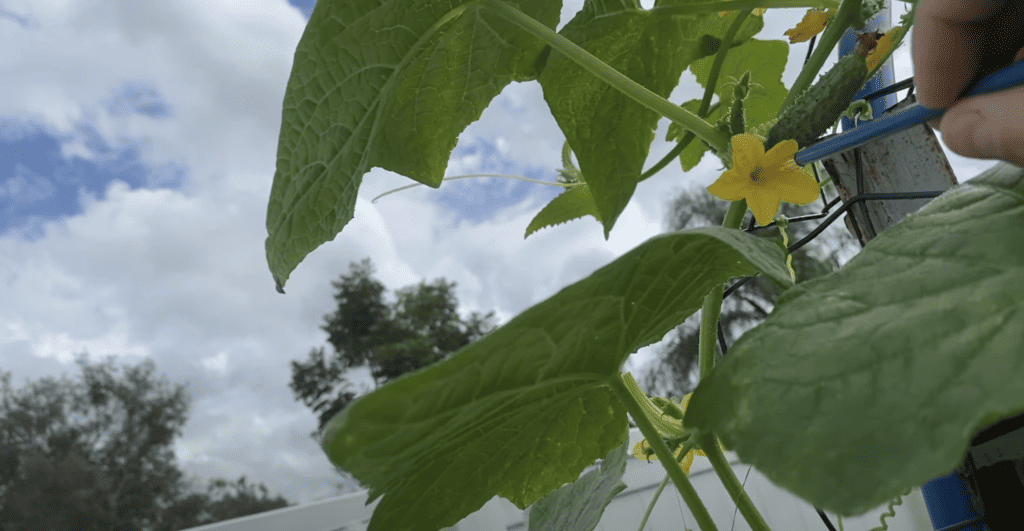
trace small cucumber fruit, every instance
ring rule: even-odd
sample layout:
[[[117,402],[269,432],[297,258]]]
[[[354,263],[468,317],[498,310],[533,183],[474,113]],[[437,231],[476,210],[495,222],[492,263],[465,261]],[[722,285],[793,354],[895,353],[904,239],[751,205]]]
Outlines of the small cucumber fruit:
[[[744,101],[749,92],[750,80],[750,71],[748,70],[743,74],[739,80],[735,81],[733,89],[733,98],[729,109],[723,114],[715,125],[717,129],[727,134],[730,138],[735,135],[746,132],[744,106]],[[705,141],[701,140],[707,149],[710,149],[713,153],[718,154],[718,151],[712,147]]]
[[[808,146],[828,130],[848,108],[855,95],[865,85],[868,72],[865,58],[876,45],[877,37],[876,32],[868,32],[859,35],[855,52],[842,58],[814,84],[794,100],[792,104],[781,112],[777,122],[768,133],[765,144],[765,151],[769,150],[781,141],[788,139],[795,139],[801,149]]]

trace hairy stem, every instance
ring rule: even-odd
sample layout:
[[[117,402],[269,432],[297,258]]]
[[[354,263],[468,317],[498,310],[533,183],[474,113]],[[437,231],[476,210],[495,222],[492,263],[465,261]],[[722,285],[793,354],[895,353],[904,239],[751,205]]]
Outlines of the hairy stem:
[[[699,376],[702,380],[712,368],[715,362],[715,343],[718,321],[720,314],[724,291],[724,284],[718,284],[705,298],[702,309],[701,326],[699,336]],[[732,202],[725,216],[722,227],[739,229],[747,209],[746,199]]]

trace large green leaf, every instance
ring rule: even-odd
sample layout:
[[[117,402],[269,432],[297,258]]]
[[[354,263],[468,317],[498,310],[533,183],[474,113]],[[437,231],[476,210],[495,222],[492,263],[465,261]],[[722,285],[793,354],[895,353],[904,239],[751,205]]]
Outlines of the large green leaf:
[[[784,285],[791,285],[782,250],[775,244],[737,230],[713,227],[687,230],[654,237],[587,277],[532,307],[441,363],[403,376],[352,403],[325,426],[324,448],[331,460],[369,488],[370,501],[383,495],[369,527],[370,531],[432,530],[454,524],[498,493],[523,508],[566,483],[576,480],[582,470],[623,442],[628,432],[624,408],[607,386],[629,354],[659,340],[699,308],[710,289],[728,279],[761,271]]]
[[[275,175],[267,215],[266,257],[280,291],[296,265],[317,246],[333,239],[352,218],[362,176],[375,166],[390,170],[432,187],[439,187],[459,134],[481,115],[486,106],[509,82],[537,79],[538,58],[546,45],[473,0],[334,0],[317,2],[298,46],[285,96]],[[546,0],[504,0],[550,28],[557,24],[562,2]]]
[[[576,155],[600,215],[606,237],[633,195],[649,150],[660,115],[599,80],[576,63],[560,54],[552,53],[539,79],[546,102]],[[583,9],[559,33],[642,86],[665,98],[677,85],[684,69],[694,60],[714,52],[707,47],[708,41],[719,41],[726,30],[717,13],[704,13],[685,16],[672,16],[640,9],[635,0],[586,0]],[[760,17],[750,17],[735,41],[740,42],[761,30],[763,23]]]
[[[957,186],[877,237],[838,272],[788,289],[765,322],[744,334],[721,363],[698,386],[686,410],[685,425],[715,432],[743,461],[752,464],[773,481],[816,506],[842,514],[860,514],[905,490],[950,472],[961,462],[973,433],[995,420],[1024,411],[1024,169],[1003,163],[966,184]]]
[[[605,509],[617,495],[628,487],[622,480],[625,471],[629,441],[627,437],[623,444],[613,450],[602,462],[599,469],[592,470],[571,484],[559,488],[532,505],[530,510],[528,531],[592,531],[600,521]]]

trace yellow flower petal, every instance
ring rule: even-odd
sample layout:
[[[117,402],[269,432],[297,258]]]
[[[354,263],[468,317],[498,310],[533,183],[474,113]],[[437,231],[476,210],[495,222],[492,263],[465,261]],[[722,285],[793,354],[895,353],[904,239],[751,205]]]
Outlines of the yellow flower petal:
[[[631,452],[633,456],[639,459],[645,459],[649,461],[657,461],[658,457],[654,453],[646,438],[635,445]],[[695,455],[705,456],[705,453],[699,449],[693,449],[680,459],[680,455],[682,451],[681,446],[674,450],[674,455],[680,461],[681,467],[688,475]],[[681,409],[685,411],[692,393],[684,396],[679,402]]]
[[[746,198],[748,207],[753,214],[759,225],[765,226],[771,223],[777,215],[781,198],[778,194],[769,190],[759,189],[754,189],[749,191]]]
[[[831,9],[824,11],[810,9],[805,15],[802,21],[794,28],[786,31],[784,34],[790,37],[790,43],[804,42],[808,40],[813,36],[823,31],[827,23],[836,12]]]
[[[693,460],[694,456],[694,451],[692,451],[687,453],[685,457],[680,461],[681,467],[686,474],[689,475]]]
[[[730,201],[737,201],[745,198],[747,192],[747,188],[749,177],[745,175],[740,174],[734,170],[728,170],[714,183],[706,188],[710,193],[722,199]]]
[[[680,457],[682,451],[682,447],[678,447],[674,453],[675,457],[679,460],[681,467],[687,475],[689,474],[695,455],[705,456],[704,452],[698,449],[693,449],[684,456]],[[657,461],[658,457],[654,455],[652,449],[650,456],[646,453],[650,448],[649,444],[645,438],[633,448],[632,454],[639,459],[646,459],[649,461]]]
[[[769,167],[782,167],[794,159],[795,154],[799,149],[798,143],[792,139],[788,139],[780,142],[765,154],[764,166]],[[761,148],[763,152],[763,143]]]
[[[631,452],[633,456],[639,459],[645,459],[650,460],[652,457],[655,461],[658,459],[656,455],[653,455],[653,450],[651,454],[648,454],[647,451],[650,447],[646,439],[644,439],[635,445]]]
[[[817,200],[820,196],[820,187],[809,174],[800,170],[775,185],[781,200],[791,204],[804,205]]]

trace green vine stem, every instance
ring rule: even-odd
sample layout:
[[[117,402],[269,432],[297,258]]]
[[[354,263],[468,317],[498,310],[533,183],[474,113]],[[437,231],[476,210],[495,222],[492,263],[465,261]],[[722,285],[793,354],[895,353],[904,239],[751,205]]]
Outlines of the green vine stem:
[[[861,7],[861,0],[843,0],[834,16],[822,34],[820,40],[792,86],[779,111],[780,114],[785,109],[803,92],[810,86],[846,30],[854,19],[859,14]]]
[[[580,47],[541,23],[499,0],[481,0],[481,3],[532,35],[545,41],[556,51],[564,55],[598,78],[644,106],[670,119],[697,136],[719,151],[723,151],[728,147],[729,136],[695,114],[669,101],[632,80]],[[720,2],[723,6],[728,3]]]
[[[645,413],[641,405],[627,387],[620,376],[616,375],[607,380],[610,386],[620,399],[668,473],[684,501],[694,516],[701,531],[718,531],[708,511],[677,460]]]
[[[735,502],[740,512],[748,523],[753,531],[770,531],[769,527],[755,507],[728,462],[715,436],[711,434],[700,434],[699,439],[700,445],[726,489]]]
[[[670,480],[670,477],[666,474],[655,493],[654,494],[642,519],[639,526],[638,531],[643,531],[649,518],[652,513],[656,503],[667,484]],[[683,453],[687,452],[692,448],[684,448]]]
[[[705,298],[702,310],[701,324],[699,338],[699,378],[703,379],[712,368],[715,362],[715,342],[717,334],[717,327],[724,291],[724,284],[718,284]],[[747,204],[745,199],[731,202],[728,210],[724,218],[722,226],[728,228],[739,229],[747,209]]]
[[[836,9],[840,4],[840,0],[727,0],[723,1],[672,6],[661,6],[652,8],[649,12],[667,15],[687,15],[713,11],[731,11],[744,9],[769,8],[800,8],[804,7],[817,8]]]
[[[714,436],[710,434],[701,434],[699,440],[701,446],[727,491],[736,503],[739,510],[754,531],[771,531],[749,498],[740,482],[725,458]],[[699,364],[700,378],[703,379],[712,369],[715,359],[715,342],[725,284],[719,284],[706,296],[702,310],[702,319],[699,340]],[[739,200],[731,203],[723,221],[722,227],[739,229],[747,209],[746,200]]]

